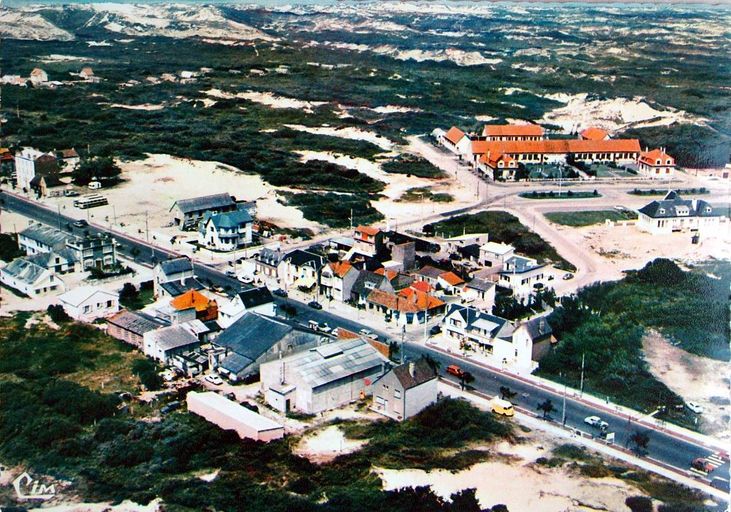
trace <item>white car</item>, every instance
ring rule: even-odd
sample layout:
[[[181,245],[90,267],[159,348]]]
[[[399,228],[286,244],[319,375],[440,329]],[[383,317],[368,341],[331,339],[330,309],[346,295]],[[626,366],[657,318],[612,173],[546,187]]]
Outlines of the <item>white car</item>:
[[[254,280],[252,277],[248,276],[241,276],[237,279],[241,282],[245,284],[251,284],[255,281]]]
[[[213,373],[204,377],[204,380],[214,385],[219,385],[223,384],[223,380],[217,374]]]
[[[321,323],[323,324],[319,324],[319,331],[324,333],[327,334],[332,332],[332,328],[326,323]]]
[[[686,402],[686,407],[694,413],[697,414],[701,414],[704,412],[704,408],[700,405],[694,402]]]
[[[602,420],[597,416],[589,416],[584,419],[584,422],[589,425],[596,428],[604,429],[608,428],[608,423]]]

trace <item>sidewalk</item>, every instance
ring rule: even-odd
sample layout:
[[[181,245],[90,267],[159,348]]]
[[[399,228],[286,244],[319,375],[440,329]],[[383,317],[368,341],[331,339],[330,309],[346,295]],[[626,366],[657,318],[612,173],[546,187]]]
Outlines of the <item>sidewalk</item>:
[[[560,438],[570,439],[572,443],[578,444],[633,465],[645,470],[667,478],[692,488],[697,489],[714,497],[726,501],[730,498],[728,494],[705,483],[689,477],[683,471],[650,458],[641,458],[636,456],[630,451],[617,445],[608,444],[583,436],[575,430],[564,428],[557,424],[542,420],[533,412],[517,407],[515,418],[522,424],[532,429],[540,430]],[[466,399],[482,410],[490,410],[489,402],[490,396],[479,393],[463,391],[447,381],[439,380],[439,391],[449,397]]]
[[[686,441],[691,442],[710,449],[727,450],[728,445],[722,441],[685,428],[650,417],[646,414],[608,401],[587,393],[582,393],[577,389],[565,387],[561,384],[530,374],[510,371],[490,362],[483,356],[474,352],[470,352],[465,355],[459,348],[458,344],[451,343],[439,336],[428,341],[426,345],[431,348],[461,359],[467,360],[475,364],[504,374],[537,387],[548,390],[560,395],[566,392],[566,396],[574,400],[623,417],[629,421],[671,434]]]

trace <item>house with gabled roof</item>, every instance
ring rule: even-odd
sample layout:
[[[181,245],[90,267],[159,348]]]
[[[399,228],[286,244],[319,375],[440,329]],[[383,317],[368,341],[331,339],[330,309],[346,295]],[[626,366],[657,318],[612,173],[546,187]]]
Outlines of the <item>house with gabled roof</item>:
[[[372,409],[381,414],[397,421],[402,421],[417,414],[430,405],[437,401],[438,391],[438,374],[425,358],[414,361],[408,362],[392,368],[373,384],[373,402]]]
[[[464,132],[456,126],[452,126],[447,132],[439,136],[439,141],[445,148],[458,155],[463,155],[469,149],[470,141],[470,137]]]
[[[221,193],[191,198],[178,200],[171,206],[170,211],[174,211],[173,222],[183,230],[195,230],[206,213],[216,214],[226,212],[235,211],[237,208],[236,200],[228,193]]]
[[[106,318],[107,326],[107,334],[115,338],[141,349],[143,348],[144,334],[147,332],[168,326],[169,322],[142,312],[123,309],[117,313]]]
[[[65,284],[55,273],[32,262],[24,258],[17,258],[0,270],[0,282],[5,285],[18,291],[30,297],[37,297],[51,293],[62,292],[65,290]]]
[[[353,251],[372,257],[376,255],[382,247],[384,234],[379,228],[375,227],[360,225],[354,229],[354,242]]]
[[[505,260],[503,269],[499,273],[499,279],[498,284],[503,287],[511,289],[514,297],[524,300],[544,285],[546,280],[545,269],[546,265],[540,264],[534,259],[518,255],[514,255]]]
[[[393,293],[394,289],[390,281],[385,275],[365,270],[361,270],[351,288],[351,293],[350,298],[353,303],[357,305],[365,305],[370,294],[374,290],[378,290]]]
[[[277,309],[272,294],[266,286],[261,286],[239,291],[228,304],[224,305],[219,311],[219,316],[218,323],[225,329],[247,313],[257,313],[265,316],[274,317]]]
[[[674,176],[675,168],[675,159],[666,153],[664,149],[654,149],[654,150],[642,152],[637,161],[639,173],[645,177],[653,179],[669,179]]]
[[[320,283],[320,290],[325,297],[344,302],[351,298],[352,288],[360,273],[349,261],[337,261],[331,262],[324,266],[321,272]]]
[[[198,242],[202,246],[215,251],[227,252],[236,250],[241,247],[251,244],[253,220],[250,214],[245,210],[236,210],[228,212],[218,213],[205,212],[198,229]]]
[[[66,248],[66,242],[74,236],[64,232],[55,228],[38,223],[32,223],[25,229],[18,234],[18,244],[20,249],[30,256],[35,254],[54,251],[59,251]]]
[[[494,141],[531,141],[542,140],[544,136],[544,129],[540,125],[532,124],[507,124],[503,125],[484,125],[482,134],[483,140]]]
[[[73,251],[64,247],[63,249],[37,253],[25,258],[34,263],[59,275],[76,272],[80,269],[80,265]]]
[[[513,362],[508,361],[512,366],[532,371],[537,367],[542,358],[548,354],[551,348],[557,341],[552,332],[552,328],[545,317],[539,317],[519,323],[513,334],[513,344],[518,353]],[[525,354],[530,349],[531,357],[529,363]]]
[[[203,345],[198,335],[200,328],[203,324],[198,321],[184,323],[176,324],[146,332],[143,336],[143,351],[147,356],[167,365],[173,356]]]
[[[488,280],[475,277],[463,286],[460,293],[463,301],[479,309],[490,312],[495,304],[496,283]]]
[[[205,288],[195,277],[193,264],[189,257],[183,256],[161,261],[153,268],[153,277],[154,295],[157,297],[176,297],[190,290],[194,290],[199,291]]]
[[[404,326],[416,323],[422,323],[442,313],[446,304],[440,299],[430,294],[415,289],[411,286],[396,293],[374,289],[367,297],[368,307],[394,319],[397,325]]]
[[[704,200],[696,199],[689,200],[683,199],[676,191],[669,191],[662,200],[654,200],[638,210],[638,216],[637,227],[642,230],[654,234],[669,234],[675,232],[689,232],[708,231],[712,232],[718,229],[723,218],[721,212]]]
[[[70,317],[82,322],[92,322],[99,318],[103,318],[119,312],[119,298],[118,294],[107,291],[97,287],[89,286],[81,286],[72,289],[59,296],[58,299],[66,312]]]
[[[35,177],[45,177],[50,180],[52,180],[54,184],[58,182],[58,174],[59,170],[56,156],[50,153],[45,153],[33,148],[26,147],[15,155],[15,163],[17,186],[19,189],[28,191],[31,190],[31,183]]]
[[[318,254],[308,251],[300,249],[294,249],[283,256],[280,261],[277,268],[277,274],[280,280],[287,286],[296,286],[303,289],[312,289],[319,284],[320,273],[325,264],[325,258]]]
[[[465,282],[463,279],[453,272],[448,271],[442,273],[438,276],[437,283],[438,287],[442,290],[449,294],[458,294]]]
[[[270,278],[276,278],[278,274],[278,267],[284,255],[280,250],[264,248],[254,255],[255,274],[256,273],[265,279]]]
[[[173,298],[170,303],[176,322],[180,323],[197,319],[204,322],[218,319],[218,305],[216,301],[207,297],[195,289],[191,289]]]

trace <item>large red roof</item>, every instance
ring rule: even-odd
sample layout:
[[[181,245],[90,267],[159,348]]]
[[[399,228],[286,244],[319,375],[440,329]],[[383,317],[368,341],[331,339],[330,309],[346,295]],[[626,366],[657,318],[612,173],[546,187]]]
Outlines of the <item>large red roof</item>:
[[[533,124],[518,125],[514,124],[508,124],[506,125],[486,125],[483,129],[483,135],[489,137],[520,137],[531,136],[529,137],[543,136],[544,132],[543,128],[541,126]]]
[[[472,154],[485,154],[489,151],[496,154],[552,154],[622,152],[639,153],[641,150],[639,140],[633,139],[589,140],[563,139],[558,140],[516,141],[474,141],[472,145]]]
[[[453,144],[457,144],[465,135],[465,133],[457,127],[453,126],[449,130],[444,137],[448,140]]]

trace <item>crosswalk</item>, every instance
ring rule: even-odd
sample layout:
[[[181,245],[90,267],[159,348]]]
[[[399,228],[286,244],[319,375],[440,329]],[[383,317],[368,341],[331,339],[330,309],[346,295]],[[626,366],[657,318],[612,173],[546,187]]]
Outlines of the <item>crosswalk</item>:
[[[723,459],[716,453],[713,454],[708,456],[706,459],[710,465],[711,464],[714,468],[714,469],[719,467],[723,465],[725,463]]]
[[[708,456],[704,459],[702,459],[705,464],[705,469],[708,469],[710,471],[705,471],[704,469],[698,468],[693,467],[689,468],[689,472],[694,475],[702,477],[707,477],[709,473],[713,471],[726,463],[719,453],[715,453]]]

